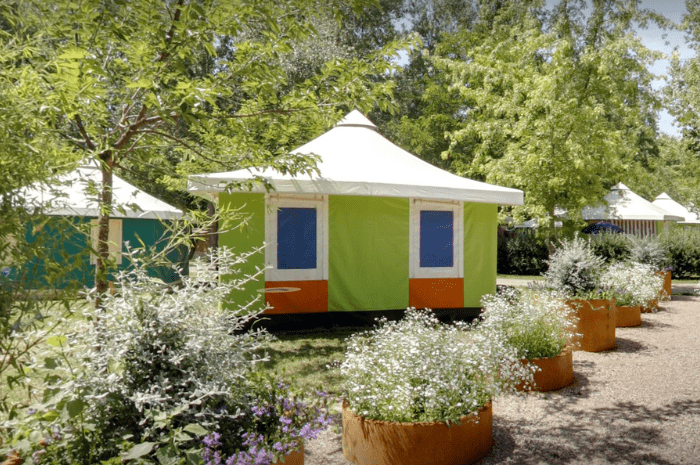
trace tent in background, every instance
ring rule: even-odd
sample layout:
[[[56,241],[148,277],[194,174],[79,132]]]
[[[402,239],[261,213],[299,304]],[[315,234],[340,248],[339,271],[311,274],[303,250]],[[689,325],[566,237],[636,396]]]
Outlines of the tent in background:
[[[96,223],[99,211],[97,195],[101,179],[101,172],[96,166],[82,166],[67,174],[60,176],[48,186],[35,184],[23,193],[29,205],[40,206],[43,214],[49,217],[49,221],[27,226],[27,240],[52,248],[51,261],[73,268],[70,278],[76,280],[86,287],[94,286],[94,271],[95,257],[88,252],[90,243],[96,249],[97,239]],[[113,201],[114,209],[110,219],[109,248],[120,270],[126,268],[129,262],[121,258],[127,241],[132,248],[140,247],[142,242],[147,247],[162,247],[167,239],[167,227],[161,222],[179,218],[183,215],[180,210],[146,193],[118,177],[113,175]],[[48,285],[41,279],[46,271],[47,263],[30,263],[23,266],[33,270],[31,274],[32,287]],[[162,266],[148,270],[151,275],[169,282],[179,279],[175,270]],[[170,260],[184,267],[188,251],[180,250],[168,256]],[[79,227],[88,222],[93,224],[87,228],[92,233],[90,238]],[[11,266],[4,265],[5,274],[12,276]]]
[[[684,221],[684,217],[673,214],[658,206],[653,204],[630,190],[627,186],[620,182],[612,188],[610,192],[604,198],[607,204],[584,208],[581,213],[584,220],[591,224],[601,221],[609,222],[619,227],[626,233],[641,237],[659,234],[663,228],[667,227],[671,222]]]
[[[667,211],[673,214],[685,218],[681,221],[677,221],[679,225],[688,226],[700,226],[700,220],[697,214],[692,212],[685,207],[674,200],[666,193],[661,193],[652,203],[652,204],[662,208]]]
[[[266,267],[264,279],[247,287],[243,296],[251,299],[264,292],[264,298],[273,308],[267,313],[307,313],[405,309],[409,306],[437,308],[479,308],[482,295],[496,291],[497,205],[522,205],[522,191],[469,180],[435,167],[398,147],[378,133],[375,125],[355,109],[329,131],[293,152],[319,155],[318,174],[293,176],[272,170],[246,170],[189,176],[189,191],[218,201],[251,216],[246,229],[230,229],[220,234],[218,243],[242,252],[267,244],[265,253],[250,258],[245,271]],[[225,189],[230,183],[251,181],[257,177],[265,178],[274,189],[268,194],[260,184],[249,191]]]

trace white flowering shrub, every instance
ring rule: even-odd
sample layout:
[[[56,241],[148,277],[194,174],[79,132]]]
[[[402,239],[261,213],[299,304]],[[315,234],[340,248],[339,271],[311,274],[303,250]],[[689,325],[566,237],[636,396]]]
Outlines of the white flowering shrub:
[[[520,358],[534,359],[559,355],[574,334],[572,332],[575,313],[567,304],[563,295],[555,291],[506,288],[497,295],[487,295],[482,298],[483,309],[478,326],[483,332],[503,338],[516,349]]]
[[[455,422],[465,415],[475,413],[486,403],[499,394],[512,391],[522,380],[532,382],[532,373],[520,361],[516,350],[500,337],[475,330],[468,324],[443,325],[427,310],[408,309],[404,319],[397,321],[380,320],[380,324],[376,329],[356,334],[349,338],[346,357],[340,368],[345,382],[346,399],[351,410],[365,418],[398,422],[437,421]]]
[[[581,238],[576,237],[569,241],[563,241],[548,261],[549,268],[544,275],[548,286],[554,289],[568,294],[574,297],[587,297],[596,292],[600,285],[599,278],[604,266],[604,260],[600,257],[596,256],[589,244]]]
[[[601,277],[601,283],[605,286],[612,290],[617,305],[624,306],[645,306],[652,300],[658,298],[659,292],[663,285],[663,277],[657,273],[655,266],[633,262],[621,262],[610,265],[604,272]]]
[[[257,369],[266,358],[263,345],[272,337],[263,331],[246,329],[246,325],[263,310],[254,310],[255,302],[239,305],[236,311],[221,309],[221,303],[237,297],[235,291],[255,276],[243,276],[237,269],[250,255],[235,256],[227,248],[220,248],[209,259],[197,277],[183,276],[180,285],[169,285],[148,276],[146,267],[134,251],[129,258],[134,267],[116,275],[116,294],[102,296],[103,308],[85,310],[84,319],[73,325],[73,333],[49,339],[50,344],[64,349],[59,358],[54,350],[38,361],[52,367],[56,375],[48,378],[44,401],[5,426],[11,430],[14,441],[3,450],[44,463],[65,464],[124,463],[201,463],[202,458],[227,457],[239,464],[269,464],[327,426],[331,418],[314,404],[290,396],[285,386],[261,376]]]
[[[152,409],[166,410],[178,408],[187,409],[213,397],[230,393],[233,386],[245,377],[261,359],[257,354],[267,336],[263,331],[241,332],[245,325],[262,311],[221,311],[220,306],[246,279],[219,280],[220,276],[235,275],[237,268],[247,256],[234,256],[230,249],[222,248],[209,257],[207,266],[201,266],[197,278],[182,276],[181,286],[172,286],[148,277],[146,268],[138,265],[117,275],[116,286],[122,291],[104,297],[104,309],[89,308],[84,315],[93,322],[86,331],[73,334],[69,338],[75,347],[75,357],[82,361],[86,371],[79,382],[92,391],[115,394],[132,404],[137,410]]]

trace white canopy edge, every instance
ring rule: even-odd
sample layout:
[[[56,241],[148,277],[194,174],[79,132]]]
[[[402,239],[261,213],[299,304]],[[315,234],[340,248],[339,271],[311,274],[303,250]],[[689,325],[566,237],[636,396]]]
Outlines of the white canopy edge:
[[[101,177],[99,170],[93,166],[83,166],[67,174],[59,177],[55,185],[50,187],[38,184],[33,186],[25,191],[24,195],[31,203],[46,207],[44,213],[50,216],[66,216],[99,217],[99,207],[96,197],[86,192],[89,182],[99,185]],[[182,211],[150,195],[118,177],[113,175],[113,209],[110,218],[125,218],[167,220],[182,218]]]
[[[276,194],[317,194],[384,197],[416,198],[484,203],[490,203],[502,205],[524,205],[523,192],[519,190],[483,184],[494,189],[463,189],[444,187],[381,183],[336,181],[325,179],[267,179]],[[251,181],[252,176],[245,176],[242,171],[227,173],[218,173],[189,176],[188,192],[202,194],[225,191],[225,186],[230,183]],[[263,193],[267,192],[264,186],[256,185],[250,190],[236,190],[232,192],[246,192]]]

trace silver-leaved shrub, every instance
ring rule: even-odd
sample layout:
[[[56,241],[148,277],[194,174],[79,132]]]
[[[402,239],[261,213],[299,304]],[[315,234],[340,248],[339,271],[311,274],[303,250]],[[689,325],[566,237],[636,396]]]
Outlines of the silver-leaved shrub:
[[[477,413],[486,403],[499,394],[512,391],[522,380],[532,380],[532,373],[520,362],[518,353],[504,338],[473,329],[470,324],[443,325],[427,310],[423,311],[409,308],[401,321],[380,320],[377,328],[350,336],[346,356],[341,368],[348,405],[353,412],[366,418],[402,422],[431,421],[457,422],[463,416]]]
[[[506,288],[497,294],[483,296],[482,301],[483,310],[477,327],[486,333],[503,338],[516,349],[519,357],[530,359],[556,356],[560,354],[573,335],[573,324],[575,320],[575,313],[567,304],[563,295],[555,291]]]
[[[586,298],[597,291],[600,286],[599,278],[604,268],[604,260],[596,255],[588,243],[579,236],[569,241],[562,241],[548,261],[549,267],[545,275],[547,287],[566,293],[571,297],[581,297]]]
[[[262,311],[261,305],[254,302],[239,304],[236,311],[222,309],[222,303],[236,298],[236,291],[256,276],[243,276],[238,270],[249,254],[236,256],[229,249],[219,248],[202,264],[196,277],[183,275],[179,285],[170,285],[149,277],[145,263],[136,252],[128,253],[132,268],[116,275],[115,294],[102,296],[103,308],[88,306],[80,319],[73,320],[72,333],[56,338],[53,345],[61,347],[60,356],[54,350],[43,359],[56,375],[48,378],[43,402],[7,424],[15,439],[9,447],[23,459],[31,456],[43,463],[67,464],[120,463],[201,463],[203,458],[208,463],[266,464],[274,461],[327,427],[331,419],[324,409],[291,396],[284,385],[264,377],[258,369],[266,357],[264,346],[271,337],[265,331],[247,329],[246,325]]]
[[[659,292],[663,285],[663,277],[657,272],[657,268],[653,265],[634,262],[619,262],[610,265],[601,275],[601,281],[602,285],[612,290],[617,305],[624,306],[647,306],[650,301],[659,297]]]
[[[659,239],[655,236],[651,236],[644,238],[632,237],[632,245],[630,251],[630,261],[649,265],[658,271],[664,269],[668,264],[668,252]]]

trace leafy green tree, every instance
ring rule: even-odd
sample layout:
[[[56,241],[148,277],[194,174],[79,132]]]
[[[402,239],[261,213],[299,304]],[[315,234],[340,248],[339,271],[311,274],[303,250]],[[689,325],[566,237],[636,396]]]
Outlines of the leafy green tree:
[[[455,151],[464,151],[460,144],[452,145],[446,135],[456,130],[465,123],[467,116],[462,110],[457,90],[449,88],[450,80],[441,70],[435,67],[431,59],[438,48],[444,48],[451,35],[461,32],[486,31],[490,29],[496,15],[505,8],[517,5],[516,11],[529,2],[517,0],[419,0],[405,3],[402,12],[404,31],[418,34],[422,41],[422,46],[411,50],[407,57],[408,63],[395,75],[397,110],[392,113],[375,111],[372,116],[382,132],[408,150],[433,164],[449,170],[460,170],[451,166],[455,159],[447,154]],[[454,54],[454,58],[463,59]]]
[[[695,52],[695,56],[682,61],[678,53],[672,54],[668,74],[668,84],[664,89],[665,104],[669,112],[676,120],[681,129],[682,138],[678,142],[669,141],[668,146],[673,149],[666,152],[667,165],[658,167],[659,174],[668,176],[665,180],[673,186],[670,190],[676,190],[676,196],[700,206],[700,118],[698,110],[700,106],[700,58],[697,53],[700,49],[700,2],[696,0],[686,0],[686,12],[680,27],[686,32],[686,43]],[[680,201],[673,193],[668,192],[676,201]]]
[[[575,219],[583,206],[597,202],[628,167],[637,164],[655,138],[655,113],[659,106],[658,99],[651,87],[653,76],[646,67],[660,55],[646,49],[632,31],[633,22],[657,18],[636,8],[636,4],[612,0],[595,1],[590,16],[582,14],[584,3],[563,0],[554,10],[551,21],[545,23],[539,13],[541,2],[514,3],[497,11],[492,23],[453,35],[440,46],[433,62],[436,68],[450,77],[451,89],[458,91],[465,122],[450,134],[450,148],[443,155],[452,159],[451,167],[456,173],[526,190],[525,208],[515,210],[516,216],[553,217],[555,205],[566,210]]]
[[[13,102],[23,113],[6,115],[18,139],[26,132],[38,135],[31,148],[26,143],[1,150],[16,150],[21,158],[36,153],[69,153],[79,160],[94,159],[101,165],[102,183],[98,198],[101,204],[95,285],[99,294],[107,289],[109,215],[114,211],[111,190],[113,173],[148,166],[166,166],[165,157],[185,171],[233,169],[254,166],[274,167],[284,172],[305,173],[314,169],[314,158],[289,156],[289,141],[296,141],[312,122],[314,129],[324,125],[342,109],[357,107],[366,111],[378,104],[385,109],[390,101],[391,81],[368,78],[388,74],[394,65],[387,59],[405,45],[392,43],[362,59],[336,59],[325,63],[301,82],[290,79],[290,67],[283,64],[295,44],[314,36],[314,19],[335,12],[339,4],[334,1],[321,3],[310,0],[273,1],[147,0],[138,3],[91,0],[43,2],[38,1],[5,1],[0,8],[1,37],[0,62],[10,67],[14,76],[29,76],[20,94],[10,77],[4,79],[3,92],[18,92]],[[349,4],[355,12],[372,2],[357,0]]]
[[[678,137],[661,134],[656,141],[660,151],[658,156],[651,158],[647,168],[638,165],[629,172],[629,183],[623,181],[635,192],[647,199],[652,200],[664,191],[679,203],[687,205],[691,203],[700,206],[700,184],[698,168],[700,164],[697,153],[691,150],[687,145],[687,140]]]

